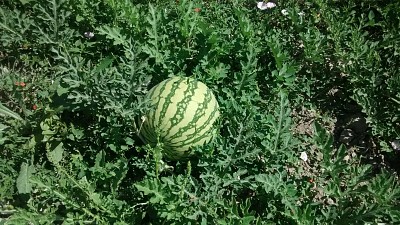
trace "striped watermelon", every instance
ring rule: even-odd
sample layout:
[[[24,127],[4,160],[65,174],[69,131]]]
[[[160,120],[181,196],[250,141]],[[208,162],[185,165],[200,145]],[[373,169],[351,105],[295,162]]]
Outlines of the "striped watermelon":
[[[210,89],[203,83],[194,79],[186,77],[174,77],[165,80],[153,87],[149,92],[146,97],[150,99],[152,110],[147,113],[145,117],[146,118],[141,127],[140,134],[143,140],[154,147],[158,141],[163,144],[164,155],[168,158],[173,160],[177,160],[185,158],[191,155],[191,147],[201,145],[210,141],[213,136],[214,128],[214,123],[220,115],[218,102]]]

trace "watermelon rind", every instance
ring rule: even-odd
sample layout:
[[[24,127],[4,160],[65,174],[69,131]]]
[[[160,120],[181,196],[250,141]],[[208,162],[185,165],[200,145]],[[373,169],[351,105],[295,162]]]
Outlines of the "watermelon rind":
[[[196,146],[201,146],[211,141],[216,131],[214,124],[220,115],[219,105],[212,91],[203,83],[193,78],[187,77],[172,77],[161,82],[152,88],[145,97],[150,101],[150,110],[146,114],[140,130],[140,134],[143,140],[148,144],[155,146],[160,143],[163,148],[164,154],[168,158],[174,160],[184,159],[192,155],[192,149]]]

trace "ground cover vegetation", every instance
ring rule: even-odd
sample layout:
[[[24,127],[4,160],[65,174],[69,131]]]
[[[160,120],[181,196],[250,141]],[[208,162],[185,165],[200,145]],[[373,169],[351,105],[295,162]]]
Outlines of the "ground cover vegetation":
[[[3,0],[0,7],[0,224],[355,224],[400,223],[400,187],[398,183],[400,138],[400,1],[291,0],[259,4],[255,1],[190,0],[156,1],[122,0]],[[220,116],[215,125],[218,131],[210,143],[195,147],[193,157],[188,160],[173,161],[163,156],[163,145],[147,146],[137,135],[143,120],[143,113],[151,109],[145,96],[153,86],[172,76],[192,77],[206,84],[215,95],[220,108]]]

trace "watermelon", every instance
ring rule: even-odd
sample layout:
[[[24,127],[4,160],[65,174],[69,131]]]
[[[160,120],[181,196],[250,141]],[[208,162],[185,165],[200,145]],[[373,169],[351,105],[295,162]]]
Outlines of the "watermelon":
[[[192,78],[184,77],[172,77],[161,82],[152,88],[145,97],[150,101],[151,109],[146,113],[140,129],[140,135],[144,141],[152,146],[161,143],[163,147],[164,155],[171,160],[177,160],[186,158],[192,155],[192,147],[199,146],[209,142],[212,138],[216,129],[214,124],[220,114],[218,102],[210,89],[203,83]]]

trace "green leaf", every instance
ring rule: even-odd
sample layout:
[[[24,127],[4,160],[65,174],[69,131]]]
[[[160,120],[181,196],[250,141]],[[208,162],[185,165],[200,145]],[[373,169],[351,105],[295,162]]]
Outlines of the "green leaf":
[[[151,203],[165,203],[165,200],[164,200],[166,197],[161,191],[159,187],[159,182],[155,179],[151,180],[146,180],[143,182],[139,184],[134,184],[135,187],[145,195],[153,195],[153,196],[150,200]]]
[[[103,150],[102,150],[98,152],[95,159],[95,169],[99,169],[104,166],[105,162],[105,154]]]
[[[68,88],[58,87],[56,91],[58,96],[60,96],[66,93],[68,93],[69,89]]]
[[[242,220],[242,224],[244,225],[248,225],[256,218],[253,216],[245,216],[247,217],[243,217]]]
[[[33,0],[20,0],[20,2],[24,5],[32,1]]]
[[[96,193],[91,193],[90,195],[90,199],[97,205],[101,205],[102,203],[101,197],[100,194]]]
[[[76,21],[79,22],[83,21],[84,19],[82,16],[78,15],[76,17]]]
[[[112,57],[108,57],[104,59],[102,59],[102,60],[93,71],[93,74],[96,74],[102,71],[106,68],[110,66],[114,60],[114,58]]]
[[[0,131],[2,131],[6,130],[9,126],[3,125],[5,124],[0,123]]]
[[[71,131],[75,138],[78,139],[78,140],[83,138],[84,137],[84,133],[83,130],[82,130],[78,128],[75,128],[72,124],[71,127]]]
[[[134,144],[134,140],[132,138],[128,137],[126,138],[125,139],[126,144],[130,146]]]
[[[28,164],[24,162],[21,164],[20,171],[20,172],[16,182],[17,187],[19,195],[20,194],[25,194],[30,193],[32,189],[32,185],[29,181],[30,178],[34,171],[34,169],[33,165],[28,165]]]
[[[217,222],[219,225],[227,225],[228,223],[223,219],[218,219]]]
[[[115,173],[115,175],[112,180],[111,187],[113,192],[116,192],[120,185],[122,181],[125,177],[128,172],[129,169],[128,164],[126,160],[120,160],[117,165],[118,165],[118,169],[114,171]]]
[[[62,155],[64,151],[63,144],[61,141],[53,150],[48,153],[48,158],[52,163],[57,164],[62,160]]]
[[[124,44],[128,41],[127,40],[125,36],[121,34],[121,28],[114,27],[110,27],[105,25],[97,29],[98,32],[99,30],[99,34],[106,35],[106,38],[114,41],[113,44],[115,45]]]
[[[13,117],[15,119],[20,120],[22,121],[23,119],[16,113],[12,111],[0,103],[0,116],[7,117]]]
[[[375,16],[374,12],[372,10],[370,11],[369,12],[368,16],[369,20],[374,20]]]

